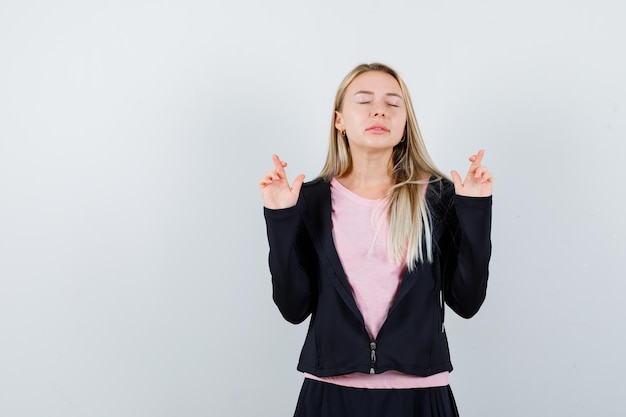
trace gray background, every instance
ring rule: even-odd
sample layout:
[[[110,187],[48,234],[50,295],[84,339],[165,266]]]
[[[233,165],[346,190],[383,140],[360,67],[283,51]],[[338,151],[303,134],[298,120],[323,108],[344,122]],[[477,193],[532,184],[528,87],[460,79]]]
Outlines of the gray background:
[[[441,170],[466,170],[468,156],[479,148],[486,148],[485,164],[496,174],[492,272],[487,302],[470,322],[448,315],[448,330],[455,369],[450,378],[463,416],[555,416],[619,415],[624,412],[624,294],[625,204],[623,195],[626,116],[625,3],[605,0],[447,1],[157,1],[1,1],[0,8],[0,416],[291,416],[302,378],[295,368],[306,325],[295,327],[282,320],[272,301],[258,179],[271,167],[271,152],[288,161],[291,178],[302,172],[311,180],[320,171],[325,155],[334,93],[342,77],[358,62],[382,61],[398,69],[409,85],[428,148]]]

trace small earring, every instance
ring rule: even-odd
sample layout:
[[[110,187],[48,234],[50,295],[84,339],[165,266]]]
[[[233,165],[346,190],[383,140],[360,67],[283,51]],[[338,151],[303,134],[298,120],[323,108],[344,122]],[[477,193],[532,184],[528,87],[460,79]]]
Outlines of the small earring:
[[[346,134],[346,132],[347,131],[343,130],[340,132],[343,137],[345,138]]]
[[[400,142],[404,142],[405,140],[405,136],[403,136],[400,141]]]

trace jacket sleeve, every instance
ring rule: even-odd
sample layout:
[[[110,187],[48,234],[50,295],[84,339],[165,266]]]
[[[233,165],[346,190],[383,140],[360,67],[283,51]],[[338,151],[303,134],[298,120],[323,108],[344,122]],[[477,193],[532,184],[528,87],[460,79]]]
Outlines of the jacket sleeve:
[[[315,252],[301,219],[297,207],[287,209],[273,210],[264,208],[269,246],[269,266],[272,278],[273,299],[279,310],[285,319],[293,324],[297,324],[305,320],[314,309],[316,297],[316,289],[307,272],[308,262],[306,258]]]
[[[446,218],[447,233],[444,255],[444,298],[450,308],[463,318],[469,318],[475,315],[478,311],[485,299],[489,272],[489,263],[491,255],[491,217],[492,197],[468,197],[456,195],[453,190]]]

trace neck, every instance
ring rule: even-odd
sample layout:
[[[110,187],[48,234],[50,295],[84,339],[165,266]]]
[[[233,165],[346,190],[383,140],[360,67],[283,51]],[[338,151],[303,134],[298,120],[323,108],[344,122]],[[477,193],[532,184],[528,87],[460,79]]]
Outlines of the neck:
[[[394,181],[391,172],[392,168],[391,163],[391,152],[373,153],[368,153],[352,152],[352,167],[350,171],[338,179],[344,186],[353,192],[365,198],[378,199],[386,196],[390,187],[394,185]]]

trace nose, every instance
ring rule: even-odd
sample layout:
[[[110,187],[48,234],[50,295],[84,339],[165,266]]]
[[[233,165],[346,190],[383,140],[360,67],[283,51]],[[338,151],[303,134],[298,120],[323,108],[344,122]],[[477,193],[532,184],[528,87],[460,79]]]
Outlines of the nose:
[[[373,111],[371,112],[373,117],[385,117],[385,115],[384,111],[379,108],[375,108],[371,110]]]
[[[378,102],[375,102],[371,109],[371,113],[372,117],[385,117],[384,108],[382,104]]]

